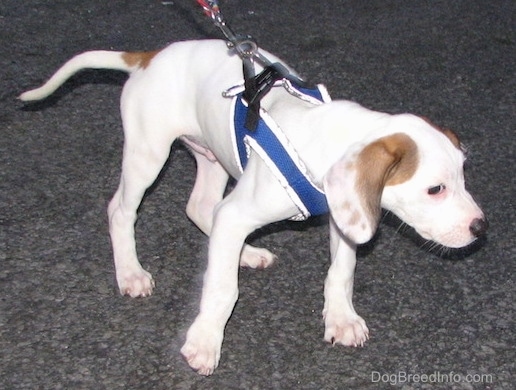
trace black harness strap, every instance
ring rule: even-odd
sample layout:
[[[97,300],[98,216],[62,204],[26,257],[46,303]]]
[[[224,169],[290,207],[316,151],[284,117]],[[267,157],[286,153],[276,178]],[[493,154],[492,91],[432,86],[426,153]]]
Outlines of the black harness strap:
[[[243,93],[243,98],[248,104],[248,111],[245,126],[248,130],[253,131],[256,129],[260,116],[260,101],[272,88],[276,81],[286,78],[289,78],[290,73],[286,67],[279,63],[272,64],[265,67],[262,72],[255,76],[254,75],[254,67],[252,67],[252,61],[248,60],[244,62],[244,85],[245,89]],[[251,63],[250,65],[246,63]]]
[[[286,67],[279,63],[272,63],[264,56],[259,52],[257,44],[251,36],[237,36],[226,23],[216,0],[197,0],[205,12],[221,30],[228,40],[228,47],[236,50],[243,62],[244,86],[245,90],[243,96],[247,103],[249,108],[246,120],[245,127],[251,131],[255,131],[260,117],[260,101],[270,90],[276,81],[283,79],[288,79],[293,83],[304,88],[309,88],[306,83],[291,73]],[[264,68],[262,72],[255,76],[254,62],[255,60],[261,63]]]

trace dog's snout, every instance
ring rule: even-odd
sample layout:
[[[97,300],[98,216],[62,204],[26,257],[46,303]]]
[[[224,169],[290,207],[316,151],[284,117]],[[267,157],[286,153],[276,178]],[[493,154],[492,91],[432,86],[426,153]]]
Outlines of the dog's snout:
[[[489,224],[486,218],[475,218],[471,223],[469,227],[470,232],[476,237],[480,237],[481,235],[485,234],[488,228]]]

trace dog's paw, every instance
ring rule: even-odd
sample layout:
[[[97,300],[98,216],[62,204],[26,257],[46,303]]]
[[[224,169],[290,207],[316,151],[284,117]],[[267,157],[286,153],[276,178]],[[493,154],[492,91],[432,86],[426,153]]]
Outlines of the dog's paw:
[[[257,248],[250,245],[245,245],[242,251],[240,259],[240,266],[245,267],[261,269],[266,268],[273,264],[277,260],[277,256],[272,253],[266,249],[262,248]]]
[[[146,297],[151,295],[155,284],[151,274],[146,271],[142,269],[141,270],[122,273],[121,275],[117,275],[118,283],[119,288],[121,295],[125,295],[129,296],[133,298],[138,297]]]
[[[222,342],[222,337],[218,337],[214,332],[207,327],[199,326],[194,323],[190,328],[187,335],[187,340],[181,349],[181,353],[191,368],[201,375],[207,376],[212,375],[219,362]]]
[[[359,315],[355,315],[352,317],[343,317],[338,319],[331,318],[331,316],[326,316],[325,321],[325,333],[324,337],[325,341],[330,342],[332,345],[339,344],[356,347],[361,346],[369,339],[369,331],[364,320]]]

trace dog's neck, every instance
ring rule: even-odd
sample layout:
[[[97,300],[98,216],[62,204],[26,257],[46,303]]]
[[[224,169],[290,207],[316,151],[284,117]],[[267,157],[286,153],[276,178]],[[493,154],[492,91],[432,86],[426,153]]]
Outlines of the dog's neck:
[[[282,97],[278,99],[278,94],[287,92],[271,91],[269,98],[264,101],[270,114],[282,129],[302,158],[315,181],[319,183],[333,164],[347,151],[350,146],[372,138],[379,137],[390,132],[388,124],[392,115],[367,109],[354,102],[339,100],[316,106],[300,101],[294,97],[288,98]]]

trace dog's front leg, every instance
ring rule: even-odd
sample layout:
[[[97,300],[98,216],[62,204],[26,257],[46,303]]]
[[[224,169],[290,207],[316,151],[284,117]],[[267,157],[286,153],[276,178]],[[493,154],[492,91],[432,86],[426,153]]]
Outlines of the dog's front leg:
[[[354,275],[356,260],[356,246],[343,237],[334,222],[330,217],[330,236],[331,264],[325,284],[324,294],[325,296],[325,302],[323,314],[325,322],[325,340],[334,344],[342,344],[348,346],[362,346],[368,338],[369,332],[364,320],[355,312],[352,302]]]
[[[193,369],[204,375],[211,375],[218,364],[225,327],[238,297],[238,278],[239,260],[246,237],[255,230],[269,223],[289,218],[299,212],[285,190],[266,165],[252,155],[244,173],[231,193],[215,208],[209,246],[208,266],[205,274],[199,314],[188,331],[186,340],[181,352]]]
[[[245,219],[239,209],[238,204],[234,204],[226,198],[216,210],[210,240],[208,266],[204,276],[204,281],[199,314],[187,333],[187,339],[181,351],[190,366],[200,374],[205,375],[211,375],[218,364],[225,326],[229,318],[238,297],[238,279],[239,257],[246,237],[255,228],[245,223]]]

